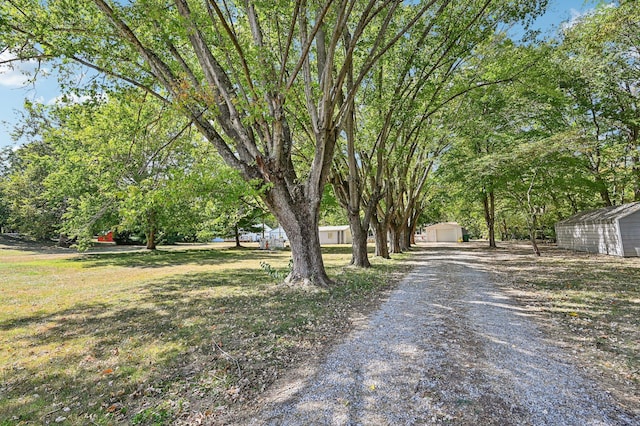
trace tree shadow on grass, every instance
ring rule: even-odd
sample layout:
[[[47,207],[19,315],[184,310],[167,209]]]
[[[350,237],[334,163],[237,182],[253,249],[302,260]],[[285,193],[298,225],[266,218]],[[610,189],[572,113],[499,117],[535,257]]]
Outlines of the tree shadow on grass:
[[[275,379],[274,365],[287,362],[288,354],[317,311],[328,302],[329,294],[303,292],[271,284],[261,271],[243,270],[228,271],[193,274],[155,281],[139,288],[125,301],[85,304],[46,315],[27,316],[1,323],[0,330],[16,332],[12,350],[15,361],[0,370],[1,418],[40,423],[52,421],[62,414],[70,424],[85,424],[101,420],[118,423],[128,422],[147,408],[163,407],[169,419],[181,414],[179,402],[186,399],[192,408],[201,404],[210,409],[249,397],[256,377],[265,382]]]
[[[174,250],[166,251],[162,250],[134,252],[110,253],[94,253],[82,255],[73,261],[83,263],[86,268],[111,266],[153,268],[190,264],[205,265],[214,265],[237,262],[247,260],[266,262],[289,258],[291,254],[289,247],[282,250],[260,250],[242,247],[241,248]],[[351,255],[351,245],[322,246],[322,255]],[[374,247],[370,246],[368,250],[370,254],[374,252]]]
[[[86,268],[110,266],[153,268],[182,265],[187,264],[210,265],[230,263],[249,259],[256,260],[268,260],[288,255],[287,251],[277,251],[253,250],[249,253],[247,249],[205,249],[161,251],[162,250],[141,252],[90,254],[83,255],[74,261],[82,263]]]
[[[345,245],[325,245],[321,247],[322,254],[333,255],[352,255],[352,247],[349,243],[348,245],[344,244]],[[371,243],[367,247],[367,251],[369,255],[373,254],[375,252],[375,248]]]
[[[6,234],[0,234],[0,249],[8,249],[43,254],[69,253],[74,251],[71,249],[59,247],[54,241],[38,241],[29,239],[24,237],[10,236]]]

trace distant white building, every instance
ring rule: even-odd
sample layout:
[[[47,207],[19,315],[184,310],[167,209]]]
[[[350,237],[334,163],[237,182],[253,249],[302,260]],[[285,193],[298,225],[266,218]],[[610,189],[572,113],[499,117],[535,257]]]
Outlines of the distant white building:
[[[273,250],[274,249],[280,249],[285,247],[285,244],[288,240],[286,233],[282,227],[277,227],[279,228],[271,229],[269,232],[265,232],[265,238],[260,238],[260,248]]]
[[[570,217],[556,224],[556,238],[558,247],[567,249],[620,256],[633,257],[640,256],[640,201],[619,206],[606,207],[601,209],[583,212]]]
[[[271,230],[266,234],[268,239],[276,239],[286,241],[288,240],[286,233],[282,227],[278,227]]]
[[[444,223],[439,223],[428,226],[422,229],[422,236],[421,241],[430,242],[455,242],[462,241],[463,237],[463,228],[456,222],[442,222]]]
[[[319,237],[321,245],[332,244],[348,244],[352,243],[352,237],[350,227],[349,225],[342,225],[338,226],[319,226]]]
[[[351,231],[349,225],[340,225],[336,226],[320,226],[318,229],[319,240],[321,245],[342,244],[352,244],[352,238]],[[267,232],[264,239],[260,239],[260,244],[262,249],[269,249],[284,248],[288,240],[286,233],[282,227],[278,227]]]
[[[272,229],[266,224],[262,224],[257,226],[254,226],[252,232],[242,232],[240,236],[240,241],[251,242],[257,242],[264,238],[267,238],[268,234]]]

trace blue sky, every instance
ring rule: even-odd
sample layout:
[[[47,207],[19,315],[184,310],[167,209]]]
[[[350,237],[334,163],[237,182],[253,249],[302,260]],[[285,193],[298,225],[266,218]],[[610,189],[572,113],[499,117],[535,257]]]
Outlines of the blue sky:
[[[31,72],[37,67],[35,63],[24,63],[12,70],[0,64],[0,148],[16,144],[12,140],[10,134],[19,118],[19,111],[22,110],[25,98],[47,104],[53,102],[60,94],[55,76],[40,78],[34,83],[28,83],[24,71]],[[569,22],[594,7],[595,0],[549,0],[549,4],[546,14],[537,20],[535,26],[546,32],[553,32],[564,22]],[[6,54],[0,54],[0,63],[7,58]]]

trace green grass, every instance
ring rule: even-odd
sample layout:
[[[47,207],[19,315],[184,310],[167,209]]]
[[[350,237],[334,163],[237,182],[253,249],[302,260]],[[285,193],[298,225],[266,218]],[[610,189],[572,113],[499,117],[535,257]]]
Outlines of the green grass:
[[[80,255],[47,254],[14,250],[0,250],[0,387],[0,424],[20,425],[54,423],[73,425],[96,424],[116,424],[163,425],[196,410],[211,419],[235,404],[248,401],[268,386],[284,369],[323,347],[326,340],[349,329],[348,316],[354,306],[361,306],[387,286],[393,273],[402,267],[398,262],[377,261],[371,270],[363,271],[344,267],[350,258],[348,247],[327,249],[325,260],[329,274],[340,283],[334,289],[313,292],[279,285],[260,267],[260,262],[268,263],[274,270],[284,272],[291,256],[288,252],[261,252],[246,249],[208,250],[190,250]]]
[[[367,309],[407,265],[402,262],[373,259],[374,267],[366,271],[345,267],[350,258],[349,246],[327,247],[323,255],[330,276],[340,284],[330,290],[312,292],[279,285],[259,266],[262,261],[279,273],[285,273],[290,257],[290,252],[263,252],[250,249],[198,250],[170,249],[148,252],[79,255],[42,251],[0,249],[0,425],[36,425],[59,422],[64,425],[111,424],[168,425],[192,413],[200,413],[211,424],[235,406],[250,401],[286,370],[327,347],[326,343],[350,330],[349,316],[356,309]],[[606,377],[614,377],[611,388],[638,388],[640,365],[640,264],[636,259],[576,254],[546,247],[541,258],[532,257],[529,249],[509,248],[513,255],[506,261],[494,261],[492,252],[480,247],[472,249],[486,253],[486,267],[503,275],[506,287],[515,291],[522,304],[551,317],[556,338]]]

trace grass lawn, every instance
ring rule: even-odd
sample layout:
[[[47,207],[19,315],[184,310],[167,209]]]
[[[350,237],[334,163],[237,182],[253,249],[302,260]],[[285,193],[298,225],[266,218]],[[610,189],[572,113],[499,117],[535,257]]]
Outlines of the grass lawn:
[[[266,252],[253,249],[162,249],[155,252],[122,252],[83,255],[23,249],[0,248],[0,340],[0,425],[31,424],[169,424],[197,413],[209,421],[226,414],[229,407],[248,401],[272,383],[285,368],[322,349],[328,339],[346,332],[352,307],[374,299],[404,266],[394,261],[377,261],[369,272],[344,267],[350,258],[349,246],[326,248],[324,258],[330,276],[342,284],[331,290],[311,292],[278,285],[261,264],[268,264],[271,270],[284,275],[291,255],[288,251]]]
[[[192,424],[201,420],[208,424],[221,423],[234,410],[243,408],[287,370],[329,347],[329,343],[350,330],[352,313],[370,311],[382,293],[410,267],[404,255],[391,262],[373,258],[374,267],[366,272],[346,267],[351,255],[349,246],[325,248],[323,256],[330,276],[342,284],[330,290],[313,292],[279,285],[266,269],[285,275],[291,253],[222,247],[191,250],[183,247],[163,248],[155,252],[138,251],[78,255],[70,252],[23,247],[17,251],[0,243],[0,426],[36,424],[95,425],[127,424],[146,425]],[[567,356],[599,378],[606,390],[633,408],[640,398],[640,260],[573,253],[545,246],[542,257],[536,258],[526,246],[503,243],[497,252],[475,243],[454,248],[487,252],[487,266],[504,288],[545,321],[548,336],[567,350]]]
[[[546,318],[547,332],[566,351],[568,359],[572,359],[598,379],[605,390],[611,393],[631,410],[638,410],[640,402],[640,259],[572,252],[550,246],[542,247],[542,257],[532,256],[530,247],[503,243],[502,248],[510,254],[494,264],[494,269],[502,275],[504,284],[520,302]]]

